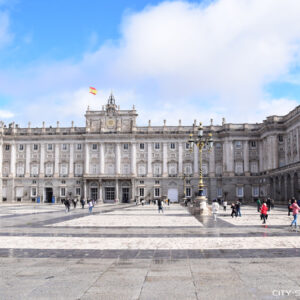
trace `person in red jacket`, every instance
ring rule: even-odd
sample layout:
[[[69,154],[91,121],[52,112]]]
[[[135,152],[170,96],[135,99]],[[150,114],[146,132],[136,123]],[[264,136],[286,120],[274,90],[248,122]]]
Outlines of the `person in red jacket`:
[[[263,224],[264,224],[266,223],[268,208],[265,202],[265,200],[262,205],[260,210],[262,219],[263,219]]]

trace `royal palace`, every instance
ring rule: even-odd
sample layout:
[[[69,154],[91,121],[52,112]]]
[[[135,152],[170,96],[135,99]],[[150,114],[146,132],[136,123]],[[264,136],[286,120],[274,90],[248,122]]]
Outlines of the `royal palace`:
[[[13,122],[7,126],[1,121],[0,136],[1,143],[0,158],[2,166],[0,177],[0,200],[10,202],[14,201],[29,202],[59,202],[68,197],[73,197],[96,200],[100,202],[129,202],[162,198],[168,198],[174,202],[180,201],[184,198],[193,199],[198,191],[199,165],[198,147],[188,144],[189,134],[197,132],[198,123],[191,121],[191,126],[182,126],[180,119],[177,126],[167,126],[166,121],[160,126],[152,126],[150,120],[147,126],[141,127],[136,125],[137,112],[134,107],[130,110],[122,110],[116,105],[114,97],[110,95],[107,104],[100,110],[87,110],[85,115],[86,127],[75,127],[61,128],[58,121],[55,128],[50,127],[32,128],[29,123],[27,128],[21,128]],[[204,134],[212,132],[213,146],[211,151],[203,149],[203,158],[204,192],[209,200],[226,197],[229,202],[239,198],[246,202],[251,202],[260,197],[271,197],[277,202],[283,202],[292,196],[299,198],[300,187],[299,182],[300,162],[300,105],[285,116],[269,116],[262,123],[250,124],[230,124],[223,119],[222,125],[214,125],[212,119],[209,125],[204,126]]]

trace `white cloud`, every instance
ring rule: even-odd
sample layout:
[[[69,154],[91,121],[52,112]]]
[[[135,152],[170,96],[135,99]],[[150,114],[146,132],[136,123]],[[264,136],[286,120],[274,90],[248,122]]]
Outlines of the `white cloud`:
[[[103,97],[99,104],[92,101],[91,104],[100,107],[108,96],[110,87],[116,91],[116,101],[126,109],[135,103],[141,116],[139,123],[146,124],[148,119],[152,119],[153,123],[162,124],[162,119],[167,119],[169,124],[177,124],[180,118],[187,124],[191,124],[194,118],[209,122],[210,117],[220,123],[223,116],[230,122],[261,122],[266,116],[274,113],[285,114],[297,104],[297,100],[283,99],[274,100],[272,95],[268,95],[263,91],[266,85],[291,74],[290,70],[300,63],[300,0],[220,0],[206,5],[183,2],[165,2],[125,16],[122,25],[122,38],[115,43],[107,43],[94,52],[86,53],[81,61],[47,62],[42,65],[34,65],[30,68],[19,71],[0,71],[0,89],[5,93],[15,98],[18,105],[24,100],[28,103],[28,107],[38,106],[34,109],[25,111],[21,119],[33,115],[29,112],[35,111],[35,116],[39,119],[46,106],[49,113],[44,118],[52,122],[52,113],[57,120],[83,118],[84,111],[90,100],[83,87],[91,85],[96,86]],[[95,42],[97,36],[91,35],[91,42]]]
[[[12,41],[13,37],[12,33],[9,30],[10,21],[9,14],[6,12],[1,12],[0,10],[0,49],[7,45],[8,44]]]
[[[11,112],[7,110],[0,110],[0,118],[3,119],[9,119],[14,117],[14,114]]]

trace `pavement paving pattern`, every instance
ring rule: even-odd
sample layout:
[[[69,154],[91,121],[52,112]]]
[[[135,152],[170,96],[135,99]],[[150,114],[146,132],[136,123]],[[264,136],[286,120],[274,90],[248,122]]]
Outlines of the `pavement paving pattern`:
[[[221,211],[216,222],[211,216],[203,217],[190,215],[187,209],[177,204],[165,206],[163,214],[158,212],[155,205],[136,206],[131,204],[102,204],[95,207],[92,214],[88,214],[88,209],[75,208],[66,214],[63,205],[29,204],[0,204],[0,299],[154,299],[259,299],[300,299],[300,233],[289,229],[291,218],[283,208],[276,208],[269,213],[267,224],[263,226],[255,207],[242,206],[242,217],[232,218],[229,211]]]

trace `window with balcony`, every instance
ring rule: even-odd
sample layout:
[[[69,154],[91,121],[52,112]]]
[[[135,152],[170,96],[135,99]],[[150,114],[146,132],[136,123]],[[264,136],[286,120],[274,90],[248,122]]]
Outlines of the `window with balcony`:
[[[155,188],[154,191],[154,196],[156,197],[160,197],[160,188]]]

